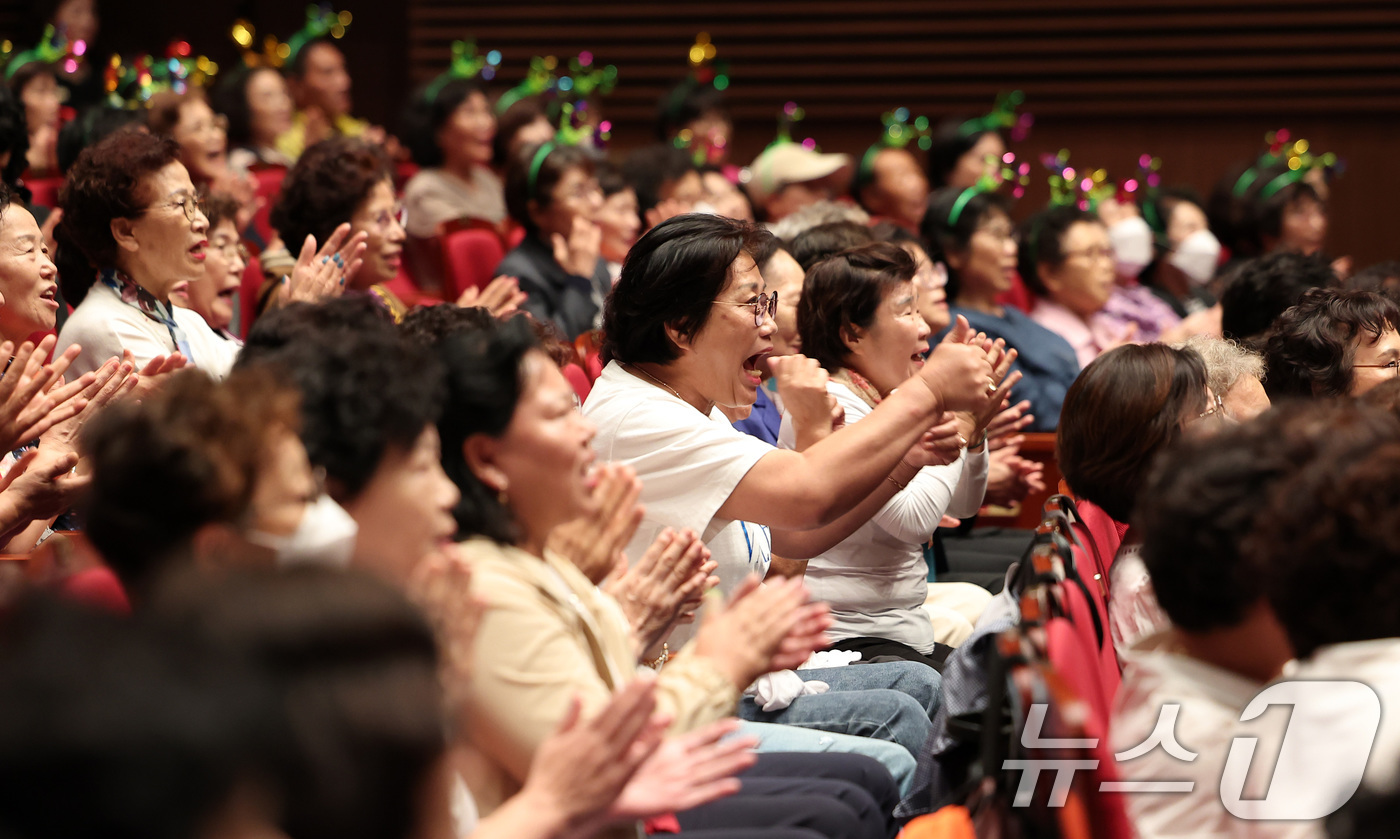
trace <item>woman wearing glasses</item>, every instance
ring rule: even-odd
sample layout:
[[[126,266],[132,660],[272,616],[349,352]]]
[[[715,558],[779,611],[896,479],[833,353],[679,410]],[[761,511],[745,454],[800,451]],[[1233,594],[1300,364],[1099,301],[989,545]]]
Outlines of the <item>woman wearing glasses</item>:
[[[1034,420],[1029,431],[1052,431],[1056,427],[1065,392],[1081,370],[1074,349],[1063,338],[1037,323],[1017,308],[997,302],[999,297],[1013,288],[1017,263],[1018,245],[1005,198],[973,187],[967,189],[945,188],[932,195],[922,228],[933,261],[947,265],[948,274],[946,293],[951,303],[950,316],[963,315],[974,329],[1001,340],[1020,354],[1012,369],[1022,371],[1023,377],[1012,390],[1012,404],[1028,400]]]
[[[138,370],[157,372],[177,354],[217,379],[227,374],[238,348],[221,337],[195,312],[171,306],[171,294],[204,276],[209,227],[187,169],[178,159],[179,147],[175,141],[135,131],[119,131],[81,153],[59,198],[64,217],[56,232],[60,277],[64,298],[77,307],[59,332],[58,352],[75,343],[83,348],[70,369],[73,377],[99,368],[108,359],[129,352]]]
[[[1400,305],[1376,292],[1318,288],[1306,292],[1297,304],[1278,317],[1266,347],[1267,376],[1264,387],[1271,401],[1294,398],[1306,399],[1361,395],[1400,373]]]
[[[984,349],[949,343],[937,348],[927,363],[858,425],[832,432],[835,404],[826,391],[826,373],[800,354],[770,359],[776,304],[751,256],[770,234],[750,224],[694,213],[674,218],[652,229],[635,245],[606,307],[603,356],[608,361],[583,410],[599,426],[594,445],[602,458],[633,466],[643,484],[644,520],[627,552],[635,562],[663,527],[690,528],[701,534],[717,563],[722,588],[729,592],[748,574],[766,575],[773,554],[798,560],[814,556],[846,537],[885,503],[934,453],[920,443],[926,431],[943,419],[944,410],[984,409],[997,385]],[[744,414],[754,404],[763,366],[772,367],[785,408],[794,418],[799,451],[785,451],[733,429],[728,418]]]
[[[508,212],[527,231],[523,241],[501,261],[494,274],[518,277],[520,289],[529,296],[522,308],[536,319],[552,323],[569,341],[598,326],[604,299],[612,285],[606,261],[600,258],[602,235],[596,218],[603,208],[603,194],[595,176],[593,158],[581,148],[548,142],[524,147],[510,161],[506,170],[505,193]]]
[[[1036,303],[1030,313],[1031,319],[1065,339],[1073,347],[1080,367],[1086,366],[1101,353],[1132,339],[1136,328],[1117,326],[1100,315],[1114,290],[1116,280],[1112,250],[1106,226],[1096,217],[1071,205],[1048,209],[1032,217],[1022,228],[1022,238],[1026,245],[1019,252],[1019,271],[1028,288],[1036,295]]]
[[[172,137],[180,146],[179,159],[202,194],[222,191],[238,201],[237,227],[241,230],[247,227],[258,209],[256,181],[245,170],[235,171],[230,167],[228,157],[228,119],[215,113],[201,91],[196,88],[184,93],[164,92],[152,97],[145,123],[152,134]]]
[[[241,244],[235,222],[238,205],[231,197],[216,193],[205,202],[204,210],[209,222],[209,245],[207,249],[203,275],[183,289],[178,289],[171,295],[175,305],[192,310],[201,316],[210,327],[223,338],[241,346],[241,342],[231,331],[236,293],[240,287],[249,255]]]

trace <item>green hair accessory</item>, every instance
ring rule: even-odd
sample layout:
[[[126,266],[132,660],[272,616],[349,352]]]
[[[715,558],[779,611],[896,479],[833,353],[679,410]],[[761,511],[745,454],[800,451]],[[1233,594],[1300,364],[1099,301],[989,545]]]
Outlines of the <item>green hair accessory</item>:
[[[285,47],[284,61],[288,63],[294,62],[300,51],[313,41],[329,36],[335,39],[341,39],[354,18],[349,11],[332,12],[328,4],[308,6],[306,23],[303,28],[289,37]],[[279,47],[278,54],[284,51]]]
[[[1309,141],[1301,138],[1294,140],[1288,129],[1284,128],[1267,134],[1265,140],[1268,147],[1256,162],[1240,176],[1233,188],[1233,194],[1237,197],[1244,197],[1266,169],[1286,164],[1287,170],[1273,178],[1259,190],[1259,199],[1267,200],[1287,186],[1300,182],[1313,170],[1320,168],[1329,179],[1345,171],[1345,162],[1332,153],[1317,155],[1311,154]]]
[[[1014,184],[1012,192],[1013,198],[1021,198],[1030,180],[1030,165],[1026,162],[1017,162],[1014,154],[1007,152],[999,162],[989,154],[987,161],[987,169],[974,185],[963,190],[956,198],[948,214],[948,223],[950,227],[956,226],[967,204],[979,194],[995,192],[1005,183],[1010,182]]]
[[[553,56],[532,57],[525,78],[517,85],[504,93],[498,100],[495,107],[498,114],[503,114],[516,103],[530,97],[542,94],[553,88],[558,60]]]
[[[917,139],[917,146],[926,151],[932,146],[932,140],[929,129],[930,125],[927,116],[919,116],[910,123],[910,110],[902,107],[882,115],[883,130],[878,141],[867,148],[860,160],[855,175],[855,184],[858,188],[873,181],[875,161],[881,151],[892,148],[901,149]]]
[[[473,79],[479,76],[484,80],[494,79],[502,58],[500,50],[493,50],[483,55],[477,55],[475,40],[462,41],[458,40],[453,42],[451,47],[452,57],[448,69],[437,77],[424,91],[424,99],[430,103],[434,103],[444,87],[452,81]]]
[[[1011,139],[1015,141],[1023,140],[1035,120],[1030,113],[1017,114],[1017,109],[1024,104],[1025,96],[1022,91],[1017,90],[997,95],[992,111],[982,116],[968,120],[960,125],[958,130],[959,136],[966,137],[985,132],[1009,129]]]
[[[77,61],[86,51],[86,44],[82,41],[75,42],[71,45],[67,44],[63,38],[57,35],[54,25],[47,25],[44,30],[39,43],[30,49],[14,53],[12,41],[6,40],[0,43],[0,54],[4,59],[4,77],[8,82],[24,66],[34,63],[56,65],[66,60],[71,66],[64,67],[69,73],[77,70]]]
[[[1062,148],[1059,153],[1042,155],[1041,162],[1050,172],[1048,180],[1051,192],[1050,207],[1075,206],[1084,211],[1093,211],[1100,202],[1115,195],[1117,191],[1116,185],[1108,179],[1108,173],[1103,169],[1078,171],[1069,165],[1070,152]]]
[[[527,196],[532,199],[537,198],[537,183],[540,170],[548,157],[557,147],[555,141],[547,141],[538,147],[531,160],[527,174]]]

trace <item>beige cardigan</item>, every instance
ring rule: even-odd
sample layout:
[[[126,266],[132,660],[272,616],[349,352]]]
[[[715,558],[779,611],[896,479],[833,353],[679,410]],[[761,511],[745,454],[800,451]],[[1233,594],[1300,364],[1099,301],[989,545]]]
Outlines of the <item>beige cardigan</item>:
[[[543,560],[515,548],[478,538],[458,546],[472,567],[472,593],[489,605],[476,636],[470,678],[447,676],[449,694],[463,698],[456,710],[459,767],[483,817],[520,790],[535,749],[557,728],[573,695],[581,698],[585,718],[597,712],[618,688],[632,679],[637,669],[637,643],[618,603],[591,583],[571,562],[549,553]],[[663,668],[657,679],[658,710],[673,716],[670,734],[683,733],[734,713],[740,691],[707,659],[683,654]]]

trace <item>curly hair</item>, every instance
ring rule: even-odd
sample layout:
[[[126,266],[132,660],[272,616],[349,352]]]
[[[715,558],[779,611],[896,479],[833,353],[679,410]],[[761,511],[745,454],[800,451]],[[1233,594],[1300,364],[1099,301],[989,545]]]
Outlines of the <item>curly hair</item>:
[[[1357,344],[1367,340],[1376,341],[1384,332],[1400,330],[1400,306],[1390,299],[1375,292],[1332,289],[1312,289],[1304,294],[1298,303],[1280,316],[1266,345],[1266,358],[1270,375],[1265,387],[1270,399],[1349,395],[1354,381],[1353,363]]]
[[[73,305],[80,303],[96,280],[96,273],[102,269],[116,266],[118,251],[110,226],[114,218],[136,218],[146,207],[149,199],[142,187],[144,180],[179,159],[179,145],[172,139],[134,130],[119,130],[82,152],[69,172],[58,199],[64,216],[56,229],[57,251],[56,258],[64,300]]]
[[[442,86],[431,99],[426,95],[430,86],[425,86],[416,91],[405,107],[401,118],[403,139],[415,164],[424,168],[443,166],[444,154],[438,142],[438,133],[463,103],[476,94],[486,95],[481,83],[474,79],[453,79]]]
[[[81,446],[93,462],[93,482],[84,510],[88,538],[125,585],[140,591],[172,562],[188,554],[192,537],[203,525],[214,522],[238,523],[247,511],[260,472],[265,469],[273,430],[299,430],[296,392],[280,386],[264,371],[240,371],[219,384],[194,368],[174,375],[171,381],[140,403],[124,402],[105,408],[85,428]]]
[[[1272,572],[1243,549],[1268,501],[1272,490],[1295,473],[1331,435],[1332,406],[1295,411],[1272,411],[1245,425],[1230,426],[1215,435],[1182,440],[1162,454],[1144,484],[1133,521],[1142,539],[1142,558],[1150,574],[1158,602],[1176,627],[1194,633],[1238,625],[1249,608],[1265,596],[1265,580]]]
[[[868,330],[874,323],[881,302],[900,285],[910,283],[916,271],[916,264],[908,251],[894,244],[876,242],[841,251],[818,262],[808,271],[797,309],[797,323],[803,353],[816,360],[829,371],[835,372],[846,366],[851,351],[847,341],[853,338],[856,330]]]
[[[235,366],[246,366],[273,355],[288,345],[300,341],[311,340],[323,335],[349,335],[373,332],[392,334],[395,328],[391,314],[370,295],[349,295],[314,303],[297,302],[272,310],[257,319],[248,332],[243,348],[236,359]]]
[[[1400,610],[1373,607],[1400,596],[1400,513],[1400,424],[1390,412],[1353,402],[1308,407],[1320,442],[1292,479],[1275,487],[1245,546],[1260,567],[1269,568],[1264,578],[1271,605],[1301,660],[1325,645],[1400,636]]]
[[[518,315],[505,323],[493,322],[484,329],[454,332],[438,348],[446,370],[447,398],[438,426],[442,447],[442,466],[461,492],[461,498],[454,512],[460,539],[481,535],[503,544],[512,544],[518,535],[510,513],[496,493],[476,476],[464,459],[464,443],[477,433],[499,438],[508,428],[524,389],[523,362],[529,351],[542,349],[527,317]]]
[[[1191,349],[1175,349],[1163,344],[1126,345],[1104,353],[1085,367],[1066,394],[1057,431],[1056,454],[1062,472],[1071,492],[1096,504],[1118,522],[1129,522],[1141,486],[1155,456],[1180,436],[1184,419],[1205,410],[1207,373],[1203,359]]]
[[[442,371],[431,353],[407,342],[391,328],[359,330],[337,328],[302,331],[278,349],[257,351],[251,364],[268,365],[299,390],[302,398],[302,439],[312,463],[325,469],[330,493],[342,505],[356,498],[373,477],[391,447],[409,451],[426,428],[436,423],[442,407],[443,391]]]
[[[949,216],[964,190],[952,187],[946,187],[931,194],[927,211],[921,224],[921,232],[928,245],[928,257],[935,262],[942,262],[948,267],[947,296],[950,301],[956,301],[960,290],[960,279],[957,271],[947,261],[948,253],[968,251],[972,237],[989,215],[999,214],[1010,220],[1010,203],[1005,197],[993,192],[977,192],[966,202],[955,224],[949,222]]]
[[[708,322],[712,304],[731,280],[731,267],[741,253],[755,254],[773,234],[756,225],[708,214],[685,214],[668,220],[652,228],[631,248],[619,279],[604,303],[602,359],[631,363],[668,363],[679,357],[679,351],[666,332],[668,325],[688,339],[699,333]]]
[[[1040,264],[1059,268],[1066,261],[1065,246],[1066,235],[1075,224],[1084,223],[1099,225],[1104,224],[1097,216],[1073,206],[1056,206],[1042,211],[1025,220],[1020,229],[1021,245],[1018,250],[1017,266],[1022,280],[1031,291],[1040,296],[1049,296],[1039,271]]]
[[[1260,343],[1279,316],[1286,310],[1296,304],[1307,289],[1336,286],[1336,275],[1328,262],[1319,255],[1306,256],[1289,252],[1280,252],[1248,260],[1237,267],[1228,277],[1220,299],[1223,336],[1237,341]]]
[[[310,146],[287,174],[268,220],[292,252],[296,254],[307,235],[314,236],[317,243],[323,243],[340,224],[348,222],[378,184],[392,181],[392,163],[381,147],[356,138],[335,137]]]

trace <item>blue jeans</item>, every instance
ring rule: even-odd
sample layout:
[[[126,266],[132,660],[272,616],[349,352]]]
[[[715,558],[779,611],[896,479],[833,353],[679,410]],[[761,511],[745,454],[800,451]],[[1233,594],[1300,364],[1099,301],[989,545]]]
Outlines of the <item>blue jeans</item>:
[[[858,664],[841,667],[801,670],[796,672],[805,681],[817,680],[829,684],[831,692],[839,692],[874,689],[892,689],[908,694],[922,705],[931,720],[941,703],[941,675],[925,665],[915,662],[900,661],[868,664]]]
[[[916,761],[903,747],[883,740],[807,729],[803,727],[744,721],[737,734],[743,736],[755,736],[760,740],[755,750],[760,753],[787,752],[829,752],[861,754],[878,760],[890,773],[899,787],[901,797],[907,795],[914,780]]]
[[[901,662],[894,665],[878,664],[804,671],[800,675],[807,680],[818,678],[832,686],[829,693],[799,696],[785,709],[771,712],[763,711],[750,696],[740,701],[738,716],[747,721],[783,724],[834,733],[868,737],[895,743],[905,748],[911,756],[918,755],[931,731],[928,706],[937,707],[937,689],[930,687],[930,677],[937,678],[937,673],[922,665]],[[880,685],[897,684],[919,694],[918,698],[901,690]],[[930,676],[916,676],[906,669],[911,666],[926,671]]]

